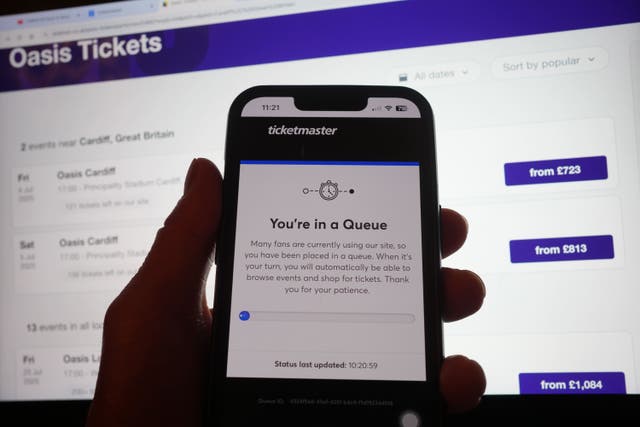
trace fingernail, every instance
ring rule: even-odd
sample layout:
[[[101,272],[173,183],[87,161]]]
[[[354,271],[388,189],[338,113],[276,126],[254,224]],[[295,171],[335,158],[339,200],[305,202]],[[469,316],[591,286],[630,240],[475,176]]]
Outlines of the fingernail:
[[[486,286],[484,282],[480,276],[476,273],[474,271],[468,270],[467,270],[470,274],[474,276],[477,281],[481,284],[483,297],[486,297]]]
[[[188,191],[195,181],[198,173],[200,163],[198,158],[194,158],[191,163],[188,170],[187,175],[185,179],[185,183],[184,187],[183,194],[187,193]]]
[[[486,286],[483,280],[476,274],[476,277],[477,275],[480,281],[480,285],[481,283],[482,289],[483,297],[486,298],[487,292]]]
[[[463,220],[464,220],[466,226],[467,232],[469,229],[469,223],[467,219],[464,215],[461,215]]]

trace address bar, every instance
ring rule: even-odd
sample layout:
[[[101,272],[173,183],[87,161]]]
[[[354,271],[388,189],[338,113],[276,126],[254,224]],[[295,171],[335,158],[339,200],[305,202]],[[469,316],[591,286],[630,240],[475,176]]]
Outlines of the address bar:
[[[152,31],[156,29],[167,29],[170,24],[179,23],[179,26],[193,26],[195,22],[204,25],[219,22],[228,22],[234,20],[229,17],[247,14],[294,7],[297,3],[293,1],[272,4],[238,7],[232,7],[211,11],[160,17],[151,17],[128,22],[112,23],[103,23],[98,25],[86,26],[75,28],[65,28],[51,31],[52,37],[72,36],[93,33],[109,32],[111,36],[115,32],[131,29],[136,29],[140,27],[145,27],[144,31]]]

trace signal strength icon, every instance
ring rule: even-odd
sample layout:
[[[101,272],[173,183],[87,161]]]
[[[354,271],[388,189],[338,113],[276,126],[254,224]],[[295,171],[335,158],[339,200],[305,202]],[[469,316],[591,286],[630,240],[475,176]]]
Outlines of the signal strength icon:
[[[393,107],[389,105],[386,105],[384,108],[388,111],[390,111]]]

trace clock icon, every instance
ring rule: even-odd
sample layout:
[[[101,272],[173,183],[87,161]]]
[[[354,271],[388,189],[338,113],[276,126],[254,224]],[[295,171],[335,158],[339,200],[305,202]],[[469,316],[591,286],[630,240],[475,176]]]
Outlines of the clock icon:
[[[333,200],[338,196],[339,192],[337,183],[330,181],[332,180],[328,180],[320,184],[319,190],[319,194],[322,199],[327,200]]]

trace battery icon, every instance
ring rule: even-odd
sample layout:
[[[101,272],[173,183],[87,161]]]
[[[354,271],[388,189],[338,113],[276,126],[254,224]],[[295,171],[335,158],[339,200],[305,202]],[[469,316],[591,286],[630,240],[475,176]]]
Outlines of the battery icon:
[[[401,111],[403,112],[408,110],[408,109],[407,105],[396,105],[396,111]]]

